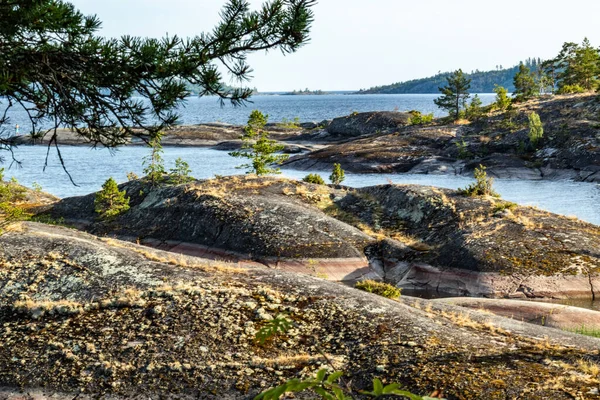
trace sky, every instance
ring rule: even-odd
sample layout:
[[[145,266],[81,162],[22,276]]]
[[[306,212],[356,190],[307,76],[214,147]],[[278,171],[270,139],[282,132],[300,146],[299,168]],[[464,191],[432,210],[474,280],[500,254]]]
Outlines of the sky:
[[[278,51],[250,55],[249,61],[254,71],[250,85],[261,91],[283,91],[308,88],[312,90],[354,90],[434,75],[440,71],[449,71],[461,68],[465,71],[495,69],[497,65],[512,66],[529,57],[551,58],[557,54],[565,41],[580,42],[587,36],[594,46],[600,46],[600,29],[598,23],[600,0],[507,0],[496,2],[477,0],[320,0],[314,8],[315,18],[310,42],[295,53],[284,56]],[[74,5],[86,14],[96,14],[103,22],[102,35],[113,37],[128,35],[147,37],[161,37],[165,35],[193,36],[211,29],[217,23],[224,0],[70,0]],[[249,0],[253,6],[259,7],[263,0]]]

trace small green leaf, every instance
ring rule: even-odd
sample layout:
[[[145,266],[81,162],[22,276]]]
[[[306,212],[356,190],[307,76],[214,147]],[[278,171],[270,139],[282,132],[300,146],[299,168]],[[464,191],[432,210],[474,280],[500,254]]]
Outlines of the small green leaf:
[[[322,382],[324,381],[326,374],[326,369],[322,369],[318,371],[316,376],[316,380]]]
[[[326,381],[326,382],[331,384],[332,383],[337,382],[344,374],[344,372],[342,371],[336,371],[329,375]]]
[[[383,395],[383,386],[382,382],[378,378],[374,378],[373,381],[373,391],[377,397]]]

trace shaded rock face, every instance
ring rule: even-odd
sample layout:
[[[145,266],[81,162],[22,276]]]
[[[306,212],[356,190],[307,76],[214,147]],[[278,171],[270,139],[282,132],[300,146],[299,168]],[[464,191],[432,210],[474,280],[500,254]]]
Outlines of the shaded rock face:
[[[511,398],[538,400],[571,400],[571,393],[585,393],[588,400],[600,398],[593,390],[599,383],[578,361],[599,363],[598,340],[434,302],[406,299],[393,301],[320,279],[261,268],[244,269],[154,250],[126,242],[100,238],[74,230],[26,222],[0,238],[0,395],[13,399],[19,391],[52,398],[137,399],[157,398],[206,399],[250,399],[266,388],[300,375],[310,375],[327,363],[322,354],[359,389],[367,389],[373,377],[397,383],[420,395],[442,388],[447,399],[497,400]],[[293,329],[260,347],[253,336],[265,323],[265,318],[285,312],[294,322]]]
[[[495,198],[470,198],[459,195],[456,191],[412,185],[383,185],[356,190],[336,203],[341,209],[354,215],[366,224],[385,233],[388,238],[369,248],[367,253],[376,269],[386,278],[402,287],[460,295],[506,297],[565,297],[574,296],[591,297],[600,295],[600,227],[528,207],[521,207]]]
[[[329,134],[334,135],[338,135],[346,137],[355,137],[370,134],[381,133],[393,131],[405,126],[409,123],[410,117],[410,113],[390,112],[366,112],[362,113],[358,113],[343,117],[333,119],[326,129]]]
[[[304,188],[310,196],[310,190],[323,191],[314,195],[329,197],[329,191],[324,187],[314,186],[271,178],[246,178],[234,177],[200,182],[189,185],[153,187],[138,181],[121,185],[131,198],[131,210],[109,223],[96,222],[93,207],[93,195],[62,200],[51,212],[56,216],[62,216],[68,220],[84,220],[89,231],[98,234],[112,234],[129,237],[188,242],[235,252],[250,258],[342,258],[363,257],[363,248],[374,240],[353,227],[326,215],[318,208],[293,196],[298,187]]]

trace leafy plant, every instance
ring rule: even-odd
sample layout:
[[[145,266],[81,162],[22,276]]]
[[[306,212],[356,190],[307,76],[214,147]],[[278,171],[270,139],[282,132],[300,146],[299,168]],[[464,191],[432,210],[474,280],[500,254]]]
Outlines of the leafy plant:
[[[153,185],[157,185],[163,182],[165,173],[164,161],[162,157],[163,151],[161,142],[163,134],[162,132],[158,132],[152,136],[149,142],[149,146],[151,147],[151,151],[150,155],[146,156],[143,161],[144,169],[143,171],[146,176],[146,179]]]
[[[292,325],[292,321],[284,314],[280,314],[271,320],[266,322],[258,331],[255,335],[255,340],[258,344],[263,345],[269,340],[275,336],[279,334],[283,334],[289,330]]]
[[[585,93],[585,89],[581,86],[576,84],[572,85],[566,84],[567,85],[562,85],[559,89],[557,93],[560,94],[572,94]]]
[[[258,110],[251,111],[251,113],[243,134],[241,138],[243,142],[242,150],[228,153],[234,157],[242,157],[250,159],[251,163],[238,166],[237,168],[246,168],[248,173],[253,173],[260,176],[270,174],[279,174],[281,169],[269,167],[273,164],[281,164],[289,158],[289,155],[283,154],[274,154],[283,150],[284,146],[279,144],[274,140],[269,139],[268,133],[264,129],[269,115],[264,115]]]
[[[299,117],[296,117],[292,120],[288,120],[287,118],[283,118],[281,123],[277,125],[284,129],[294,130],[299,129],[301,128],[300,124],[300,120]]]
[[[116,181],[111,177],[103,184],[102,189],[96,195],[94,203],[95,210],[101,220],[109,220],[129,210],[129,198],[125,197],[126,193],[125,191],[119,191]]]
[[[176,184],[180,184],[189,182],[194,179],[190,176],[191,170],[188,163],[180,158],[175,159],[175,167],[170,170],[169,177],[172,183]]]
[[[531,143],[533,147],[536,147],[543,136],[544,131],[542,123],[539,116],[536,112],[532,112],[528,117],[529,121],[529,132],[528,136]]]
[[[306,176],[301,180],[304,182],[323,185],[325,184],[325,182],[322,177],[318,174],[310,174]]]
[[[337,163],[334,163],[332,173],[329,178],[332,184],[337,185],[341,184],[345,179],[345,173],[343,169],[341,168],[341,164]]]
[[[476,121],[480,119],[484,116],[484,111],[482,107],[482,102],[477,93],[473,98],[470,103],[465,110],[465,117],[470,121]]]
[[[344,371],[335,371],[328,375],[326,369],[320,369],[313,378],[301,379],[295,378],[287,381],[283,384],[267,390],[256,396],[253,400],[278,400],[287,393],[298,393],[307,391],[311,391],[318,395],[322,400],[348,400],[355,399],[358,394],[373,398],[379,398],[385,396],[398,396],[412,400],[426,400],[433,399],[416,395],[408,391],[401,390],[399,384],[395,383],[384,386],[382,382],[377,378],[373,378],[373,388],[368,391],[359,391],[353,388],[349,385],[344,385],[340,384],[340,380],[344,375]]]
[[[370,280],[363,280],[355,283],[355,288],[371,293],[373,293],[387,298],[394,299],[400,297],[401,293],[401,289],[387,283]]]
[[[495,101],[494,105],[499,109],[501,110],[505,110],[509,107],[511,103],[511,99],[508,95],[508,90],[502,86],[496,85],[495,84],[494,91],[496,94]]]
[[[127,176],[128,181],[138,180],[139,178],[137,174],[133,172],[129,172],[128,171]]]
[[[35,182],[32,183],[32,188],[37,192],[41,192],[43,188],[42,187],[39,183]]]
[[[487,196],[500,197],[498,193],[493,190],[493,178],[487,176],[486,167],[480,164],[479,167],[475,168],[474,175],[476,182],[471,184],[465,188],[457,190],[462,194],[471,197],[480,196]]]
[[[513,202],[504,201],[494,205],[493,209],[493,213],[496,213],[501,212],[505,210],[513,210],[517,208],[518,206],[517,204]]]

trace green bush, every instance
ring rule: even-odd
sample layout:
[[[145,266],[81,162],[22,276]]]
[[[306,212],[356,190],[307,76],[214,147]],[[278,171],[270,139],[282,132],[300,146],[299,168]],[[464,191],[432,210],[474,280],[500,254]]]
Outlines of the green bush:
[[[470,185],[463,189],[457,190],[463,195],[472,197],[479,196],[487,196],[500,197],[498,193],[493,190],[493,178],[487,176],[486,167],[481,165],[477,168],[475,168],[474,175],[476,182]]]
[[[569,84],[561,86],[557,92],[559,94],[570,94],[585,93],[585,89],[581,86],[576,84],[574,85],[567,85]]]
[[[306,176],[301,180],[304,182],[323,185],[325,184],[325,182],[322,177],[318,174],[310,174]]]
[[[165,173],[166,173],[162,156],[163,151],[161,142],[163,134],[162,132],[158,132],[149,140],[149,146],[151,147],[151,151],[150,155],[146,156],[143,161],[144,169],[143,171],[146,176],[146,179],[153,185],[157,185],[163,182]]]
[[[468,160],[473,158],[473,154],[468,150],[468,144],[463,140],[459,141],[461,142],[456,142],[455,144],[457,148],[458,152],[458,159],[464,160]]]
[[[180,184],[189,182],[194,179],[190,176],[191,170],[188,163],[180,158],[175,159],[175,167],[170,170],[169,174],[169,178],[172,183],[176,184]]]
[[[539,116],[536,112],[532,112],[528,117],[529,121],[529,132],[528,136],[531,143],[534,148],[538,145],[539,141],[542,139],[544,131],[542,123]]]
[[[387,298],[394,299],[400,297],[401,293],[401,289],[387,283],[370,280],[363,280],[355,283],[355,288],[371,293],[373,293]]]
[[[476,93],[470,104],[469,104],[465,110],[465,117],[470,121],[476,121],[480,119],[484,116],[484,111],[482,107],[482,102]]]
[[[428,125],[432,123],[434,117],[433,113],[427,114],[422,114],[421,112],[414,110],[412,110],[408,112],[411,116],[409,120],[409,124],[412,125]]]
[[[509,96],[508,95],[508,90],[502,86],[495,85],[494,91],[496,95],[494,106],[497,108],[501,110],[506,110],[511,104],[511,100]]]
[[[111,177],[103,184],[102,189],[96,195],[94,203],[95,210],[101,220],[109,220],[129,210],[129,198],[125,197],[126,193],[125,191],[119,191],[116,181]]]
[[[341,168],[341,164],[337,163],[334,163],[332,173],[329,178],[332,184],[337,185],[341,184],[345,179],[345,173],[343,169]]]

